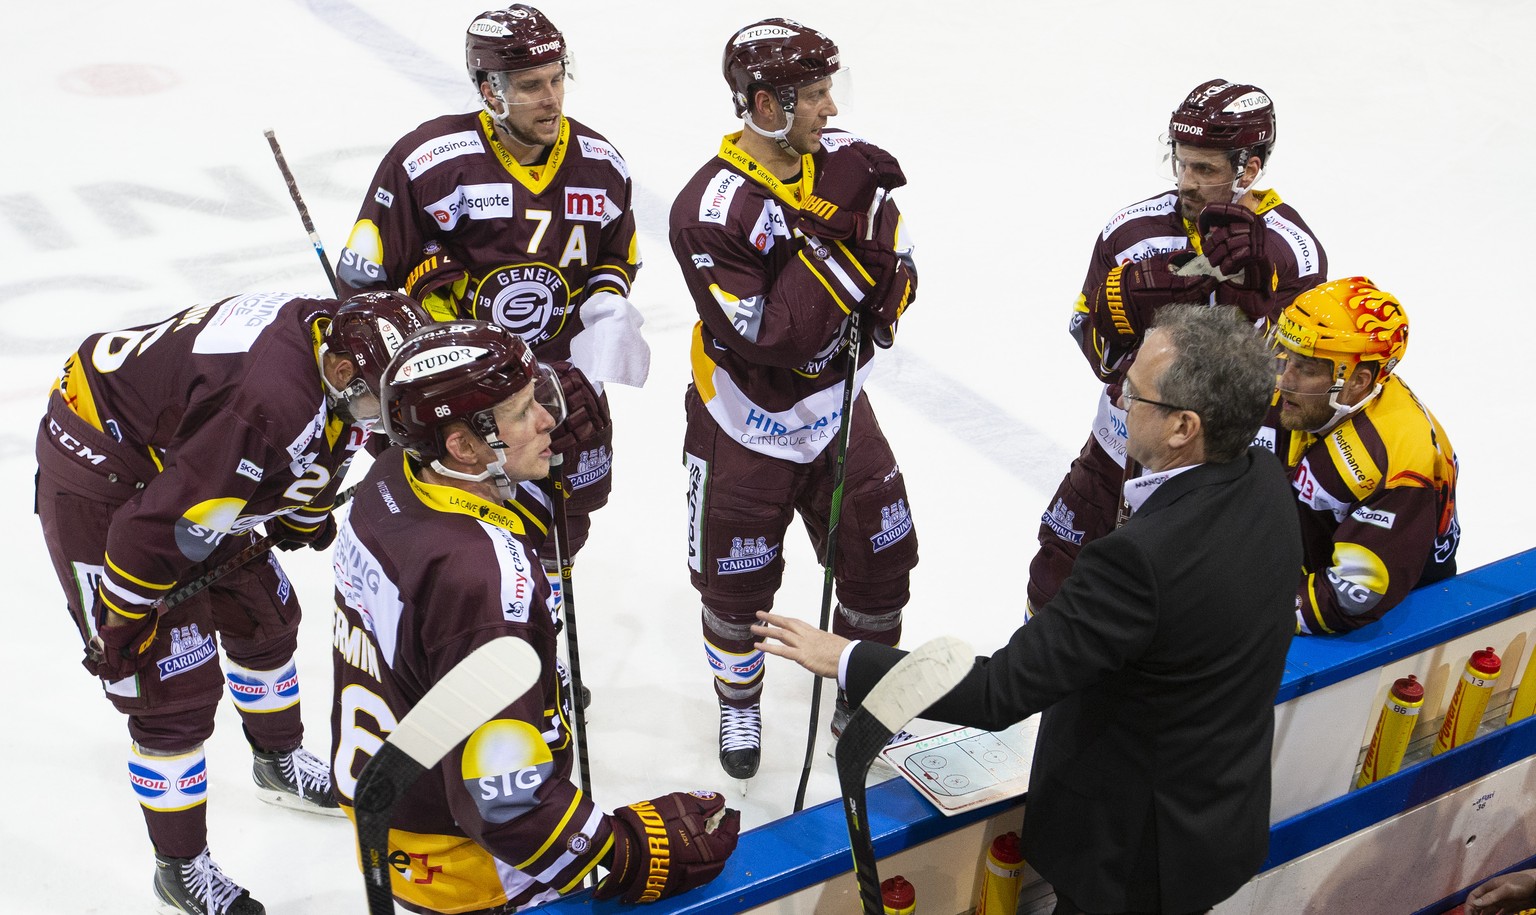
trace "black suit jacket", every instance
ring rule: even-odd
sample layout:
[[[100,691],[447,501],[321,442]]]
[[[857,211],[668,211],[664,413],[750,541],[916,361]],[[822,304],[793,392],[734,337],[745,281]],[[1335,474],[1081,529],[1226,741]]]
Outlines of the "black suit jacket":
[[[997,731],[1044,709],[1033,764],[1023,832],[1024,858],[1055,887],[1092,912],[1193,911],[1213,906],[1255,875],[1267,852],[1273,707],[1294,625],[1295,584],[1302,553],[1293,495],[1280,463],[1264,449],[1254,448],[1227,464],[1201,464],[1166,481],[1121,528],[1085,546],[1057,596],[990,658],[981,658],[960,685],[923,716]],[[862,641],[849,658],[847,676],[849,695],[857,702],[903,652]]]

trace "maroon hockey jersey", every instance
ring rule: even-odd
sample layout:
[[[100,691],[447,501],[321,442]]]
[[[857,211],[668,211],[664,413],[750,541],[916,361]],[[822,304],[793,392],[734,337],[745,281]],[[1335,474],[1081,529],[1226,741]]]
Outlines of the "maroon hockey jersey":
[[[519,334],[546,361],[569,358],[569,340],[582,329],[581,304],[591,295],[604,290],[627,297],[639,264],[629,168],[611,142],[578,122],[566,117],[543,165],[523,166],[496,140],[490,115],[480,112],[449,115],[429,120],[399,140],[383,159],[340,258],[338,277],[356,290],[401,289],[423,301],[440,321],[467,316],[497,323]],[[423,285],[443,281],[441,256],[445,253],[457,265],[448,270],[450,283],[439,294],[424,296]]]
[[[759,453],[800,463],[812,461],[835,436],[841,420],[842,386],[846,377],[845,330],[848,316],[867,285],[867,275],[841,243],[814,244],[792,227],[803,201],[812,195],[818,164],[859,137],[831,129],[823,130],[821,150],[803,157],[800,176],[782,182],[735,145],[740,133],[725,137],[719,153],[694,175],[676,198],[670,216],[670,242],[700,317],[692,341],[693,382],[710,415],[735,441]],[[911,249],[897,205],[887,197],[878,210],[875,233],[912,268]],[[856,385],[863,385],[875,347],[863,348]]]
[[[208,558],[225,539],[283,514],[298,528],[319,523],[331,508],[351,458],[367,439],[367,428],[344,425],[329,414],[319,364],[319,341],[337,302],[303,298],[284,293],[251,293],[188,309],[160,323],[93,335],[67,361],[54,387],[75,415],[118,442],[133,465],[149,459],[158,470],[140,494],[115,512],[107,542],[103,590],[128,613],[141,612],[166,595],[192,567]],[[77,459],[92,462],[92,454],[76,453]]]
[[[1112,383],[1119,380],[1112,366],[1105,366],[1106,342],[1099,337],[1088,317],[1089,304],[1101,299],[1100,293],[1111,269],[1159,255],[1190,249],[1201,254],[1201,240],[1196,227],[1181,216],[1176,189],[1130,205],[1112,216],[1095,242],[1088,271],[1073,311],[1070,330],[1099,379]],[[1301,292],[1327,280],[1327,259],[1324,250],[1300,216],[1272,190],[1250,190],[1249,202],[1263,219],[1268,235],[1265,248],[1276,269],[1278,284],[1271,296],[1242,291],[1227,283],[1218,284],[1209,304],[1238,306],[1256,320],[1272,320]]]
[[[536,548],[547,532],[548,499],[532,485],[521,486],[517,502],[495,505],[461,489],[421,482],[398,447],[382,453],[361,485],[332,552],[337,593],[333,633],[336,704],[333,709],[334,781],[341,803],[349,809],[362,766],[400,720],[441,677],[473,649],[497,637],[512,635],[531,643],[544,665],[538,685],[486,723],[417,781],[395,807],[389,838],[395,896],[432,911],[457,912],[545,900],[572,888],[606,855],[612,843],[610,820],[573,781],[567,681],[556,653],[558,625]]]

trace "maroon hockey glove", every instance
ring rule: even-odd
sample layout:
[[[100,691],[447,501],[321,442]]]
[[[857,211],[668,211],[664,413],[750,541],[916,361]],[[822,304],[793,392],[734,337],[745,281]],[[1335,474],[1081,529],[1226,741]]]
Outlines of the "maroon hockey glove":
[[[878,189],[890,190],[906,185],[906,179],[896,159],[880,147],[859,140],[823,157],[817,157],[818,172],[814,175],[812,193],[803,203],[797,225],[803,232],[826,239],[863,239],[866,233],[870,209]]]
[[[860,248],[855,253],[875,281],[876,286],[859,305],[860,312],[867,318],[865,325],[870,339],[882,348],[889,348],[893,342],[895,326],[911,300],[913,291],[913,277],[902,259],[887,252],[877,252],[867,248]]]
[[[718,876],[737,843],[740,826],[740,812],[726,807],[724,797],[714,791],[677,792],[617,809],[612,816],[614,847],[611,871],[593,895],[598,900],[619,897],[623,903],[654,902],[703,885]]]
[[[607,429],[611,421],[607,410],[601,401],[600,396],[581,370],[564,360],[549,363],[559,379],[567,410],[566,419],[551,432],[551,450],[558,454],[567,452],[583,443],[591,441]]]
[[[1230,278],[1225,281],[1238,289],[1269,294],[1274,288],[1275,267],[1265,254],[1266,229],[1262,217],[1241,204],[1208,204],[1197,217],[1203,250],[1211,265]]]
[[[292,551],[308,547],[317,550],[323,550],[330,546],[337,534],[338,528],[333,516],[328,512],[323,521],[312,528],[303,528],[290,521],[288,516],[279,516],[267,522],[266,532],[275,539],[275,548],[285,551]]]
[[[1157,256],[1111,269],[1090,305],[1089,316],[1106,352],[1121,355],[1138,345],[1158,309],[1170,303],[1204,303],[1218,283],[1214,278],[1204,275],[1181,276],[1172,271],[1195,256],[1193,252],[1182,251]]]
[[[157,629],[157,614],[152,610],[139,620],[130,620],[107,609],[98,591],[91,612],[96,620],[98,633],[86,647],[86,654],[81,664],[91,673],[107,681],[116,681],[132,676],[149,663],[149,650],[154,641]]]

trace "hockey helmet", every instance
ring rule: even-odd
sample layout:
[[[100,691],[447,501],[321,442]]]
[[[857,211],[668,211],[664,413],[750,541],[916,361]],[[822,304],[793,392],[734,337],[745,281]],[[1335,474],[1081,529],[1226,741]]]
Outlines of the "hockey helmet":
[[[743,116],[751,110],[753,93],[760,88],[772,92],[783,110],[793,114],[797,100],[797,89],[829,77],[841,69],[839,48],[827,35],[789,19],[769,17],[738,30],[727,42],[722,57],[722,73],[731,90],[737,116]]]
[[[418,303],[406,295],[392,291],[365,292],[349,298],[337,310],[326,332],[326,342],[328,350],[353,361],[358,368],[358,378],[362,379],[370,393],[378,395],[380,376],[391,358],[411,335],[432,323],[432,319]]]
[[[464,320],[432,325],[408,339],[385,370],[382,383],[383,423],[390,440],[423,460],[442,457],[442,427],[455,420],[463,421],[495,447],[499,447],[493,408],[533,383],[536,400],[560,423],[566,415],[561,387],[551,368],[539,362],[521,338],[499,326],[482,321]]]
[[[479,14],[468,27],[466,35],[466,64],[469,75],[477,88],[489,73],[523,70],[567,61],[567,48],[563,34],[540,10],[526,4],[516,3],[503,10],[491,10]]]
[[[1376,381],[1383,380],[1399,364],[1406,352],[1409,326],[1406,313],[1396,297],[1378,288],[1368,277],[1356,276],[1317,286],[1298,295],[1282,313],[1275,331],[1276,342],[1290,352],[1304,356],[1327,360],[1332,364],[1335,383],[1343,383],[1361,362],[1372,361],[1379,363]]]
[[[1253,85],[1232,83],[1222,79],[1212,79],[1197,86],[1171,114],[1168,130],[1168,141],[1195,147],[1240,151],[1259,157],[1261,163],[1266,163],[1276,138],[1276,116],[1272,100],[1263,90]]]

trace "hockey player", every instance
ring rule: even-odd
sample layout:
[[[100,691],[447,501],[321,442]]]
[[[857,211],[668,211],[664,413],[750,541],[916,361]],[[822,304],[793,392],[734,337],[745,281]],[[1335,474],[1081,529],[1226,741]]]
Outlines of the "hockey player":
[[[404,289],[440,320],[471,317],[496,323],[520,335],[543,361],[575,364],[583,378],[571,378],[568,365],[561,372],[567,386],[591,383],[601,395],[606,381],[640,386],[647,376],[650,355],[639,330],[643,318],[627,299],[639,264],[629,167],[608,139],[562,113],[570,52],[562,32],[538,9],[519,3],[476,15],[465,35],[467,68],[483,110],[442,116],[425,122],[399,140],[382,160],[339,261],[338,278],[356,289]],[[570,491],[571,554],[580,550],[590,531],[590,514],[605,505],[611,491],[612,439],[608,401],[604,394],[591,434],[563,455]]]
[[[211,735],[222,686],[226,680],[255,755],[253,775],[263,799],[314,812],[338,813],[327,765],[304,748],[295,663],[300,606],[274,554],[257,558],[169,609],[162,604],[178,584],[220,564],[249,544],[263,523],[282,549],[327,548],[336,532],[331,509],[350,461],[378,417],[377,376],[395,347],[430,319],[418,305],[399,293],[373,293],[338,302],[255,292],[192,308],[155,324],[93,335],[66,361],[37,434],[37,514],[71,615],[88,649],[84,667],[100,678],[108,699],[129,718],[129,781],[139,800],[157,860],[153,891],[170,910],[203,915],[252,915],[265,909],[214,864],[207,845],[205,740]],[[221,674],[218,642],[227,659]]]
[[[1257,188],[1276,141],[1276,117],[1271,98],[1258,87],[1215,79],[1200,84],[1171,112],[1168,143],[1175,188],[1128,206],[1112,216],[1095,242],[1084,284],[1075,304],[1069,328],[1097,377],[1105,383],[1090,436],[1043,512],[1038,537],[1040,547],[1030,566],[1026,615],[1053,597],[1082,546],[1114,528],[1127,472],[1125,414],[1115,403],[1119,383],[1155,310],[1173,301],[1235,306],[1260,325],[1267,325],[1298,293],[1326,280],[1327,256],[1300,216],[1273,191]]]
[[[393,891],[403,907],[416,912],[510,912],[571,890],[598,864],[611,869],[597,895],[641,903],[684,891],[716,877],[734,848],[740,819],[717,792],[672,793],[604,814],[572,780],[569,680],[556,652],[560,616],[545,578],[533,570],[548,506],[526,481],[546,477],[552,452],[551,434],[566,412],[558,381],[516,335],[496,325],[467,320],[432,327],[408,340],[384,375],[385,426],[396,445],[374,462],[340,531],[336,552],[334,775],[341,803],[349,809],[362,767],[399,721],[443,675],[480,644],[508,635],[528,641],[544,663],[538,685],[483,725],[408,790],[395,806],[389,835]]]
[[[1351,631],[1380,618],[1412,588],[1453,576],[1460,531],[1455,508],[1457,461],[1446,431],[1395,372],[1407,349],[1409,321],[1399,301],[1359,275],[1320,286],[1299,295],[1281,314],[1274,336],[1283,357],[1278,396],[1280,455],[1289,469],[1297,496],[1304,544],[1304,565],[1297,597],[1297,631],[1303,635]]]
[[[691,581],[702,597],[702,632],[720,709],[720,759],[726,772],[739,779],[753,776],[760,762],[763,658],[750,631],[756,611],[770,609],[783,572],[783,537],[796,511],[822,554],[829,518],[845,384],[855,390],[835,567],[838,603],[833,626],[838,634],[895,645],[919,548],[901,472],[861,388],[875,348],[863,346],[854,378],[847,377],[850,316],[857,315],[865,338],[889,347],[896,322],[914,296],[916,277],[899,212],[887,193],[906,182],[893,156],[852,134],[825,128],[837,109],[834,86],[842,67],[837,44],[821,33],[788,19],[766,19],[740,29],[726,43],[722,70],[744,129],[725,137],[718,154],[699,169],[675,199],[670,218],[670,241],[700,317],[692,341],[693,378],[685,400]],[[832,730],[839,733],[847,706],[839,700]]]

